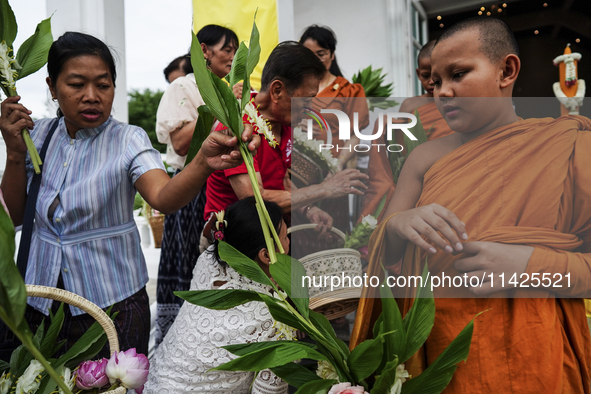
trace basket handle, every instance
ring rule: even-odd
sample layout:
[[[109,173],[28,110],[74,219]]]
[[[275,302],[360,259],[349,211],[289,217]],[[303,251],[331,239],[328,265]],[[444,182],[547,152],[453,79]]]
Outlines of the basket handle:
[[[65,302],[82,310],[94,318],[103,328],[108,338],[110,353],[119,352],[119,344],[116,329],[114,323],[104,311],[95,304],[80,296],[71,292],[61,289],[51,287],[35,285],[26,285],[27,295],[30,297],[38,297],[52,299],[59,302]]]
[[[288,234],[292,233],[296,231],[304,230],[309,229],[313,229],[317,227],[317,224],[311,223],[309,224],[303,224],[294,226],[289,228],[287,231]],[[340,230],[334,227],[332,227],[330,231],[334,233],[340,237],[344,240],[346,239],[346,235]]]

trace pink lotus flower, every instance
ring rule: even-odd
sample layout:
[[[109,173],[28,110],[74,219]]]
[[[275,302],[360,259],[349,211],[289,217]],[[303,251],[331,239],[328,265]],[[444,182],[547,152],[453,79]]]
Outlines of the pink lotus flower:
[[[106,373],[108,376],[111,384],[120,381],[121,385],[129,389],[135,389],[137,394],[141,394],[144,386],[147,380],[149,369],[149,361],[145,355],[136,353],[136,349],[133,348],[128,350],[113,354],[106,367]]]
[[[330,391],[326,394],[369,394],[364,389],[364,387],[360,386],[356,386],[352,387],[350,382],[346,382],[344,383],[340,383],[335,385],[331,387]]]
[[[80,389],[85,390],[89,390],[93,388],[100,388],[108,384],[109,380],[105,371],[108,361],[105,357],[103,359],[96,361],[84,361],[79,366],[76,378],[76,386]]]

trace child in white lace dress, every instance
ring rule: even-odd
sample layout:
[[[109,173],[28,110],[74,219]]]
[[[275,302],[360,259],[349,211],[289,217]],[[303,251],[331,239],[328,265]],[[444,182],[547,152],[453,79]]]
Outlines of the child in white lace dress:
[[[287,384],[268,370],[262,371],[256,377],[254,372],[207,371],[237,357],[220,347],[226,345],[264,341],[277,340],[279,335],[274,327],[274,320],[265,304],[260,302],[250,302],[228,310],[211,310],[185,302],[181,308],[178,316],[151,360],[150,375],[144,391],[148,394],[216,393],[223,394],[255,393],[266,394],[287,394]],[[241,252],[257,262],[268,275],[269,259],[253,196],[239,201],[228,208],[225,217],[227,224],[224,230],[224,240]],[[228,289],[240,289],[271,293],[271,288],[246,279],[218,258],[216,245],[212,245],[200,256],[194,269],[190,290]],[[277,204],[266,202],[267,208],[286,252],[290,249],[286,226],[282,219],[283,212]]]

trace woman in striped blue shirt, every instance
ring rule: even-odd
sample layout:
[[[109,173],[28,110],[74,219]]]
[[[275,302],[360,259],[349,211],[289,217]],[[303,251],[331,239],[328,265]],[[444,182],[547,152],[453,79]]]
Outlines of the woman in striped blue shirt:
[[[141,128],[116,121],[110,116],[113,102],[116,74],[114,61],[109,49],[102,41],[86,34],[68,32],[54,42],[49,52],[47,83],[53,98],[59,103],[58,118],[33,121],[30,116],[31,112],[18,102],[20,96],[8,98],[1,104],[0,129],[6,143],[8,156],[1,186],[13,222],[17,227],[23,220],[28,189],[34,172],[21,133],[22,128],[28,128],[36,147],[40,149],[53,125],[57,121],[57,128],[50,140],[43,166],[43,175],[36,205],[34,227],[25,279],[25,283],[65,288],[88,299],[103,308],[114,304],[119,313],[115,321],[123,349],[134,347],[140,352],[147,354],[150,323],[149,305],[145,287],[148,277],[137,228],[133,219],[133,201],[137,189],[150,206],[166,214],[176,211],[194,198],[210,174],[215,170],[232,168],[241,162],[236,138],[215,132],[207,138],[198,154],[182,173],[171,180],[165,172],[159,153],[153,149],[147,135]],[[72,345],[93,320],[76,308],[67,308],[62,336]],[[30,299],[27,317],[33,329],[55,304],[47,299]],[[243,136],[244,141],[251,140],[248,148],[254,152],[261,139],[252,135],[252,129],[248,128]],[[9,337],[0,339],[5,344]]]

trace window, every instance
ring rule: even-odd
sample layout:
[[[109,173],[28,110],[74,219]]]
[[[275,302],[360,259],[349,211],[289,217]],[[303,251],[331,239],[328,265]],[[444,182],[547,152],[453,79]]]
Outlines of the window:
[[[422,87],[415,71],[418,66],[417,60],[418,54],[422,46],[428,41],[427,20],[427,15],[423,8],[417,0],[409,0],[410,4],[411,20],[411,57],[410,62],[412,73],[414,91],[414,95],[418,95],[422,94]]]

